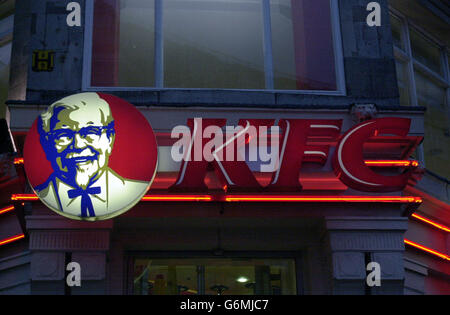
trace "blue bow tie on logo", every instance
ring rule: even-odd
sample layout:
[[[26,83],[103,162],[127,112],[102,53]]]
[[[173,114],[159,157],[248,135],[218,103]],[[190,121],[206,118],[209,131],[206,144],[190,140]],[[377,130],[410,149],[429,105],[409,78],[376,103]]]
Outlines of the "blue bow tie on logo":
[[[91,198],[89,195],[96,195],[101,193],[101,187],[91,187],[84,190],[82,188],[78,188],[73,190],[68,191],[68,197],[72,199],[80,196],[82,197],[81,202],[81,217],[86,218],[84,217],[88,217],[88,211],[89,213],[89,217],[95,217],[95,214]]]

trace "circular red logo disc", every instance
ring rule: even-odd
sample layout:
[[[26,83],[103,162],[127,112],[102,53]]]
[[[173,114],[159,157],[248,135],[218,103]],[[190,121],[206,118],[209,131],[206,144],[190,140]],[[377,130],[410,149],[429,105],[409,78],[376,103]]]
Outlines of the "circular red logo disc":
[[[92,221],[109,219],[124,213],[138,203],[146,193],[155,177],[157,166],[157,143],[152,128],[146,119],[133,105],[115,96],[101,93],[81,93],[64,98],[49,106],[47,110],[36,119],[27,135],[24,148],[25,169],[30,185],[42,202],[51,209],[64,216],[73,219]]]

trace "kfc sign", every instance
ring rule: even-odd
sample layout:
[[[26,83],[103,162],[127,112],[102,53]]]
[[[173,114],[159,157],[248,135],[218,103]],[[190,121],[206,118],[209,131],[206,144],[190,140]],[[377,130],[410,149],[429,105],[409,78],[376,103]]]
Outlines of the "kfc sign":
[[[228,192],[243,191],[278,192],[298,192],[302,190],[299,177],[302,164],[307,162],[324,165],[330,157],[333,161],[333,168],[336,175],[345,185],[356,190],[371,192],[389,192],[403,190],[412,174],[411,170],[399,175],[389,176],[378,174],[364,163],[364,144],[371,138],[390,135],[403,138],[408,134],[411,120],[402,118],[380,118],[359,124],[341,136],[342,120],[284,119],[279,120],[278,126],[274,126],[274,120],[260,119],[241,120],[238,127],[226,126],[226,119],[190,119],[184,131],[181,125],[171,135],[181,137],[176,147],[182,147],[182,162],[176,183],[169,190],[174,191],[204,191],[208,189],[205,184],[205,178],[209,169],[213,168],[221,184]],[[256,179],[244,157],[245,153],[238,154],[239,149],[251,145],[259,147],[260,154],[269,157],[270,163],[276,165],[272,173],[272,179],[269,184],[263,187]],[[330,143],[338,143],[331,158],[330,155]],[[261,151],[261,142],[266,144]],[[313,141],[319,138],[323,141]]]
[[[412,174],[410,169],[390,176],[377,173],[365,163],[365,147],[367,143],[381,137],[385,138],[406,139],[410,128],[410,120],[402,118],[380,118],[361,123],[342,134],[342,120],[292,119],[280,119],[276,125],[274,119],[241,119],[236,126],[227,126],[227,119],[189,119],[186,126],[176,126],[172,132],[171,159],[181,164],[177,177],[168,192],[199,192],[208,190],[205,180],[209,171],[213,169],[220,184],[228,193],[239,192],[258,192],[263,193],[300,192],[303,188],[299,180],[300,172],[305,163],[314,163],[322,167],[329,161],[338,179],[352,189],[369,192],[390,192],[403,190]],[[132,208],[147,192],[156,174],[158,150],[155,136],[149,123],[134,106],[115,96],[99,93],[83,93],[67,97],[53,104],[36,120],[27,136],[24,150],[25,168],[31,186],[41,201],[51,209],[64,216],[74,219],[92,221],[112,218]],[[264,163],[259,171],[271,175],[270,181],[263,185],[250,166],[252,162]]]
[[[145,195],[153,180],[157,169],[157,148],[155,136],[150,125],[140,112],[132,105],[123,100],[111,95],[96,93],[83,93],[67,97],[53,104],[36,120],[28,134],[24,149],[25,169],[31,186],[41,201],[51,209],[68,218],[91,221],[108,219],[121,214],[133,207]]]

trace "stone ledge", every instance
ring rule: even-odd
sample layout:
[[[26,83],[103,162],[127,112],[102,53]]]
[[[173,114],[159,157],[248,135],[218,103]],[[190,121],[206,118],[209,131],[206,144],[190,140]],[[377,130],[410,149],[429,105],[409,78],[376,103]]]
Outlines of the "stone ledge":
[[[109,251],[109,231],[105,230],[96,231],[92,230],[82,231],[83,230],[78,231],[74,230],[70,231],[54,231],[43,230],[39,231],[31,231],[30,236],[30,250],[71,251]]]
[[[19,286],[25,285],[29,285],[31,284],[31,280],[23,280],[25,281],[21,281],[6,285],[7,286],[1,286],[0,284],[0,295],[2,295],[1,291],[4,291],[9,290],[15,288]]]
[[[408,270],[426,276],[428,275],[428,266],[424,264],[414,260],[408,258],[404,258],[404,268]]]
[[[398,251],[403,253],[404,249],[404,241],[402,232],[391,232],[355,231],[337,231],[335,232],[330,232],[329,239],[330,237],[330,244],[332,252],[342,251],[349,252],[353,251],[376,252]]]
[[[73,229],[91,230],[98,229],[96,230],[109,229],[113,229],[113,222],[112,220],[92,222],[88,222],[72,220],[63,217],[58,215],[32,215],[25,217],[27,230],[49,230],[60,229],[75,230]]]
[[[389,231],[406,231],[408,227],[408,219],[403,217],[325,217],[325,229],[329,231],[332,230],[366,230]]]
[[[27,264],[29,264],[31,260],[31,252],[27,251],[22,253],[14,255],[1,259],[0,260],[0,271],[8,269]]]

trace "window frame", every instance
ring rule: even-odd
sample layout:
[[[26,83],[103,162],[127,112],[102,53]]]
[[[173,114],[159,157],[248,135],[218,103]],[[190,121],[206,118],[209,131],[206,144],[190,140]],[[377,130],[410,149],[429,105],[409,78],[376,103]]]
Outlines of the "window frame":
[[[4,31],[0,33],[0,48],[4,48],[6,46],[10,45],[10,49],[9,62],[3,66],[6,67],[11,67],[11,62],[13,58],[12,53],[13,43],[14,23],[16,18],[14,10],[10,10],[5,13],[0,17],[0,21],[5,21],[9,18],[11,23],[10,27]],[[5,117],[9,120],[8,116],[9,112],[7,107],[4,103],[0,105],[0,118],[5,118]],[[9,69],[8,74],[7,81],[7,92],[10,87],[11,74]],[[1,100],[5,103],[8,99],[8,91],[5,95],[5,99]],[[12,144],[15,151],[17,151],[13,140]],[[11,139],[12,139],[12,135],[10,133]],[[10,129],[9,132],[11,133]]]
[[[432,81],[440,87],[446,89],[446,95],[445,104],[447,108],[447,115],[450,122],[450,71],[449,66],[450,49],[440,41],[409,19],[403,14],[391,6],[389,6],[389,14],[401,22],[402,43],[405,48],[405,50],[398,47],[393,44],[394,57],[398,62],[406,64],[408,75],[407,74],[410,106],[417,107],[418,105],[418,101],[415,76],[415,71],[417,71]],[[443,75],[437,73],[413,57],[410,36],[410,29],[412,29],[425,39],[439,47],[441,63],[441,67],[443,67]],[[423,143],[417,149],[418,159],[425,168],[426,164]]]
[[[343,48],[340,20],[339,6],[336,1],[330,0],[331,23],[334,53],[336,78],[336,85],[337,89],[333,91],[319,90],[281,90],[273,88],[273,65],[271,40],[270,15],[270,0],[261,0],[263,9],[263,33],[264,39],[263,43],[264,63],[266,85],[266,89],[250,89],[196,88],[171,88],[163,87],[164,78],[163,77],[163,58],[164,54],[162,22],[162,6],[163,0],[155,0],[155,87],[101,87],[91,85],[92,71],[92,48],[94,17],[94,1],[87,1],[85,5],[85,19],[82,85],[82,91],[159,91],[234,91],[276,93],[325,95],[330,96],[346,96],[346,82],[345,78]]]

